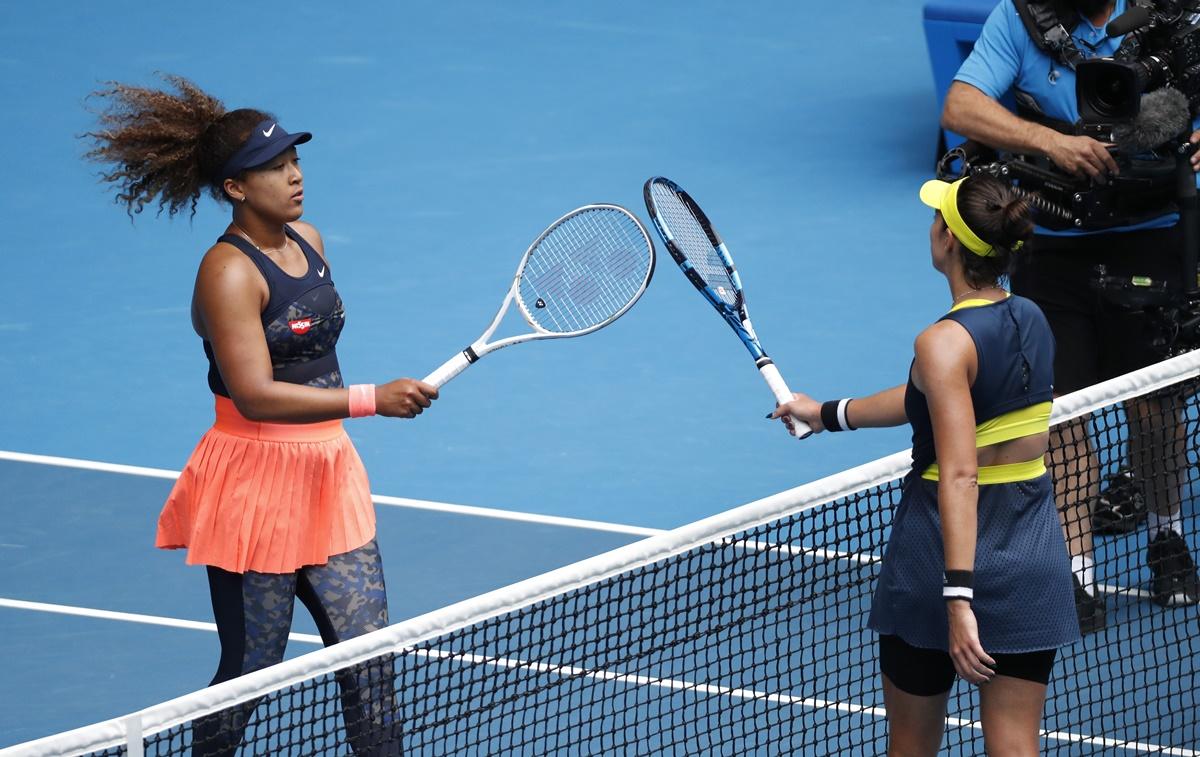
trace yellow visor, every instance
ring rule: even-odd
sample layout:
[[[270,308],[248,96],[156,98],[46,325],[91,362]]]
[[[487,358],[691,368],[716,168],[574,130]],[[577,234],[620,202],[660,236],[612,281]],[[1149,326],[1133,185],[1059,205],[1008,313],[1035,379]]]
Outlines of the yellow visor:
[[[920,189],[920,198],[923,203],[941,212],[942,216],[951,232],[970,251],[978,255],[986,257],[995,255],[994,247],[980,239],[968,226],[959,212],[957,205],[957,193],[965,178],[951,183],[938,180],[927,181]]]

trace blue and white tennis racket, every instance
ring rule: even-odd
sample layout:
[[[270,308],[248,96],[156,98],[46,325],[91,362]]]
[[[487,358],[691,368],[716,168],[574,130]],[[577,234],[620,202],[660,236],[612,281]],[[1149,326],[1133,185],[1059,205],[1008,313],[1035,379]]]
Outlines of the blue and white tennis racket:
[[[691,196],[673,182],[663,177],[652,177],[644,185],[644,200],[649,213],[670,254],[687,278],[720,314],[742,341],[754,359],[756,366],[780,404],[791,401],[793,396],[772,360],[763,349],[748,316],[742,283],[727,248],[705,214]],[[791,416],[792,431],[800,439],[812,434],[811,428],[801,420]]]

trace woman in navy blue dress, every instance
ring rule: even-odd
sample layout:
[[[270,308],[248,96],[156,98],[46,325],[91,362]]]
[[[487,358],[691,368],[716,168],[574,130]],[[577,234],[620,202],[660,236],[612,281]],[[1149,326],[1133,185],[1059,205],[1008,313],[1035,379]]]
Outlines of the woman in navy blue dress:
[[[1000,284],[1033,232],[1027,203],[1002,182],[979,175],[951,183],[930,180],[921,188],[921,200],[937,211],[930,231],[931,261],[950,287],[950,311],[918,336],[908,382],[867,397],[819,403],[802,394],[776,411],[776,417],[797,416],[817,430],[840,431],[911,423],[913,431],[913,466],[904,486],[871,609],[869,626],[879,634],[881,677],[889,725],[889,754],[936,754],[944,734],[947,700],[956,675],[980,686],[981,720],[989,754],[1037,754],[1042,712],[1056,649],[1079,638],[1069,560],[1044,462],[1053,389],[1054,340],[1042,312],[1029,300],[1009,294]]]

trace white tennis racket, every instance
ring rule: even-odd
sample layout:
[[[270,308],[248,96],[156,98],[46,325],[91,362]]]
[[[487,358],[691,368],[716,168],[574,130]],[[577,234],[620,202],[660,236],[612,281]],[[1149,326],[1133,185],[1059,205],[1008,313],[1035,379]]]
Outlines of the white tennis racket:
[[[582,336],[595,331],[618,319],[640,298],[651,280],[655,265],[654,246],[645,228],[632,213],[617,205],[593,204],[573,210],[554,222],[532,243],[520,261],[508,293],[490,325],[479,338],[423,379],[439,388],[485,355],[513,344],[536,340]],[[531,331],[489,342],[514,300]]]

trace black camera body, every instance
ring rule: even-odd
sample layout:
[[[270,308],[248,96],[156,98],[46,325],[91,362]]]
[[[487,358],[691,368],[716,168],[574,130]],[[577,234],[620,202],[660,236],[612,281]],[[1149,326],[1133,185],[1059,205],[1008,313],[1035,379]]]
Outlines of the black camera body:
[[[1061,171],[1047,157],[1012,154],[986,164],[974,164],[973,171],[984,171],[1032,196],[1035,218],[1038,224],[1052,230],[1076,229],[1093,231],[1137,224],[1176,210],[1176,162],[1173,155],[1137,157],[1114,154],[1122,170],[1102,183],[1077,178]]]

